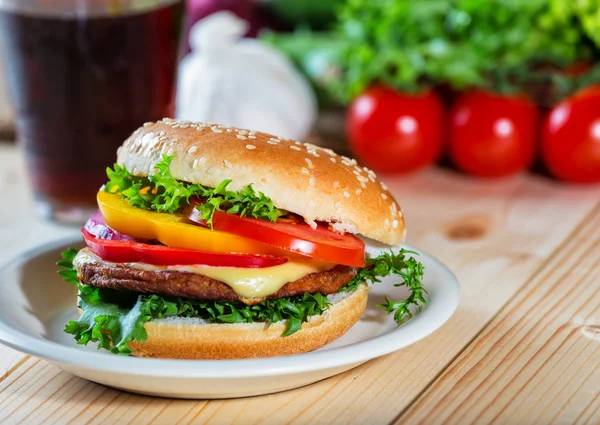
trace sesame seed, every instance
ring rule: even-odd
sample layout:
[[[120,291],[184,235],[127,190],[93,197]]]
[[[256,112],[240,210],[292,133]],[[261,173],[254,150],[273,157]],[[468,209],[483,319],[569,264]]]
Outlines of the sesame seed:
[[[387,195],[384,193],[382,193],[381,196],[385,201],[387,199]]]
[[[337,201],[334,205],[334,206],[336,209],[340,209],[342,205],[343,204],[339,201]]]
[[[357,194],[355,195],[359,195],[363,192],[362,191],[361,189],[357,189],[355,193]]]
[[[193,146],[188,149],[188,153],[190,153],[190,154],[196,151],[197,150],[197,146]]]
[[[276,138],[271,137],[270,139],[269,137],[269,141],[272,141],[276,143],[280,143],[278,142],[282,141]]]
[[[210,167],[206,169],[206,173],[210,175],[214,174],[215,170],[213,167]]]
[[[372,180],[370,181],[375,182],[376,179],[370,174],[369,175],[369,180]]]
[[[190,127],[189,124],[180,124],[180,128],[185,129],[185,128],[189,128]]]
[[[336,159],[332,157],[330,159],[331,162],[336,163]]]
[[[351,164],[353,165],[357,165],[357,161],[355,159],[351,159]]]
[[[304,158],[309,168],[310,169],[314,169],[315,167],[312,161],[308,158]]]
[[[256,148],[257,147],[251,144],[248,144],[247,143],[246,148],[251,150]]]
[[[390,221],[389,219],[385,219],[384,224],[385,227],[388,228],[390,227]]]
[[[350,197],[350,193],[346,191],[344,191],[343,194],[344,197],[348,198]]]
[[[267,142],[267,143],[273,145],[277,145],[278,143],[279,142],[275,142],[271,140],[270,140],[268,141]]]
[[[392,225],[392,226],[395,230],[397,228],[399,224],[398,220],[393,220]]]
[[[294,145],[290,145],[290,148],[298,151],[302,150],[298,147],[299,146]]]
[[[309,185],[314,187],[316,183],[316,179],[313,177],[312,176],[309,180]]]
[[[317,229],[317,224],[314,220],[306,219],[305,217],[305,223],[309,225],[312,229]]]
[[[331,156],[334,157],[332,156],[337,156],[337,155],[333,150],[329,149],[322,149]]]
[[[302,145],[302,143],[297,141],[294,141],[294,144],[298,145]]]
[[[198,166],[198,159],[195,159],[193,162],[192,168],[196,169]]]
[[[246,137],[243,135],[238,134],[237,136],[236,134],[236,138],[243,140],[246,140]]]
[[[232,168],[232,166],[231,162],[227,161],[229,160],[225,160],[223,161],[225,166],[228,168]]]
[[[387,192],[388,188],[385,184],[386,183],[380,182],[381,187],[385,190],[386,190]]]
[[[248,138],[251,139],[256,139],[256,136],[252,135],[248,135]]]
[[[307,168],[303,167],[302,166],[301,171],[305,174],[309,174],[309,170]]]
[[[313,144],[309,143],[304,143],[303,145],[308,149],[313,149],[313,150],[317,148],[317,146]]]
[[[245,130],[244,130],[240,130],[239,133],[241,135],[245,135],[249,132]]]
[[[361,174],[355,170],[353,170],[353,173],[358,176]]]
[[[366,184],[363,182],[361,182],[361,186],[364,190],[366,188]]]
[[[143,124],[144,127],[148,127],[152,125],[154,123],[150,122],[147,122]]]
[[[320,157],[320,155],[315,151],[309,151],[309,153],[316,157]]]
[[[338,181],[334,181],[333,187],[335,188],[339,188],[339,183]]]
[[[232,132],[234,131],[230,128],[228,128],[227,127],[226,132]]]
[[[216,133],[222,133],[223,131],[219,129],[215,126],[211,127],[211,130]]]

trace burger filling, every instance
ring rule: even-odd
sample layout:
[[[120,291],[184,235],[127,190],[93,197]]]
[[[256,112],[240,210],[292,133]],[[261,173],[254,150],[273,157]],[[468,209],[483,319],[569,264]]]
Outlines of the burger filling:
[[[81,344],[92,342],[116,354],[131,354],[129,342],[146,340],[145,322],[174,316],[200,319],[213,323],[272,323],[286,321],[284,337],[301,330],[310,317],[323,314],[331,305],[331,294],[355,291],[361,284],[380,282],[380,277],[394,274],[402,278],[395,286],[407,286],[411,292],[406,299],[399,301],[386,300],[381,306],[400,324],[412,315],[410,305],[417,307],[426,302],[422,285],[423,266],[409,255],[414,253],[402,249],[372,258],[366,257],[364,242],[350,234],[342,234],[329,223],[305,223],[302,218],[275,207],[271,199],[249,186],[238,192],[227,190],[230,180],[225,180],[214,189],[176,180],[170,173],[171,157],[164,155],[151,176],[136,176],[118,165],[107,171],[109,181],[98,194],[99,212],[92,216],[82,231],[87,248],[64,251],[60,272],[68,282],[78,286],[80,319],[69,323],[65,329]]]

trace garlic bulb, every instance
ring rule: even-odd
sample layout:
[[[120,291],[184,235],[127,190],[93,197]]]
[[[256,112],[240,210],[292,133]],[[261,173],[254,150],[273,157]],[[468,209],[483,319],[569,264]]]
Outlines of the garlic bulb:
[[[243,38],[248,29],[248,23],[229,12],[218,12],[196,23],[190,32],[190,42],[193,52],[181,61],[179,72],[176,111],[177,118],[194,121],[211,122],[262,131],[289,138],[302,139],[309,133],[316,119],[317,109],[315,96],[309,84],[280,52],[258,40]]]

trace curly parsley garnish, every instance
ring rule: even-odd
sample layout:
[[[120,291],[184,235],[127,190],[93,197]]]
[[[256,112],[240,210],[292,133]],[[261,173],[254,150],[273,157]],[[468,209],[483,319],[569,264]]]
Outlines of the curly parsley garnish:
[[[425,267],[413,257],[408,256],[408,254],[420,255],[417,252],[404,249],[401,249],[397,254],[392,251],[384,253],[376,257],[368,259],[366,267],[358,271],[357,275],[345,286],[340,291],[354,291],[361,283],[370,282],[373,284],[382,282],[380,278],[390,275],[396,275],[402,277],[403,281],[393,285],[396,286],[406,286],[410,291],[410,295],[404,300],[395,302],[390,300],[387,296],[385,297],[386,303],[377,305],[382,308],[389,314],[394,314],[395,321],[400,324],[402,323],[413,315],[410,309],[410,305],[419,306],[428,303],[424,297],[426,291],[422,285],[423,271]]]
[[[143,209],[161,212],[173,213],[188,206],[191,197],[195,196],[204,199],[205,203],[196,208],[202,213],[200,217],[212,227],[212,221],[215,210],[223,212],[273,221],[286,213],[275,207],[272,200],[261,192],[256,193],[251,184],[242,189],[239,193],[226,189],[232,180],[224,180],[215,188],[208,188],[201,185],[178,181],[172,175],[170,171],[170,165],[175,156],[163,155],[162,160],[155,165],[156,173],[147,177],[134,176],[125,168],[115,164],[113,169],[107,168],[108,181],[104,190],[109,193],[120,194],[123,200],[127,200],[129,205]]]

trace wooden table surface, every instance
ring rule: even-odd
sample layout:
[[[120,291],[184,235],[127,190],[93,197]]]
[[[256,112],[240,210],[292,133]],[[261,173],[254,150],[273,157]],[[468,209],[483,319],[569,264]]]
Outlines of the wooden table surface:
[[[438,257],[455,272],[461,284],[462,298],[458,311],[445,326],[417,344],[321,382],[279,394],[233,400],[191,401],[154,398],[121,392],[80,379],[45,362],[0,345],[0,423],[53,423],[234,424],[328,423],[479,424],[489,423],[524,424],[600,424],[600,186],[568,186],[532,173],[497,182],[476,180],[446,169],[433,169],[399,179],[384,179],[405,210],[408,226],[408,242]],[[21,157],[14,147],[0,144],[0,262],[30,247],[78,231],[35,219]]]

